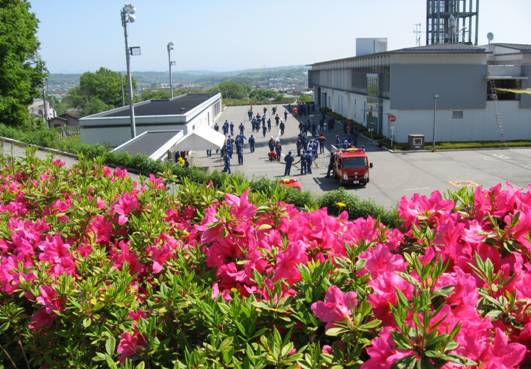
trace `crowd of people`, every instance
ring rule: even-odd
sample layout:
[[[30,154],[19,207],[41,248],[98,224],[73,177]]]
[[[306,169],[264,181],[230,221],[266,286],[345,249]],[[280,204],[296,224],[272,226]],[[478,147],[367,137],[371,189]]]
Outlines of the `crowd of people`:
[[[257,112],[253,111],[253,105],[249,109],[247,114],[248,122],[241,122],[237,125],[227,120],[222,124],[215,123],[214,129],[226,137],[224,145],[220,150],[216,150],[216,154],[220,155],[224,163],[223,172],[232,173],[231,167],[233,156],[236,155],[239,166],[244,164],[244,148],[248,145],[249,153],[254,153],[256,148],[256,140],[255,135],[261,135],[265,138],[269,133],[270,138],[267,142],[267,156],[270,161],[284,162],[284,176],[290,176],[293,165],[300,164],[300,175],[312,174],[312,167],[320,155],[324,154],[327,141],[325,133],[325,123],[329,129],[336,123],[328,121],[323,113],[317,120],[311,113],[315,112],[315,104],[300,103],[287,106],[287,109],[282,112],[278,110],[276,106],[270,108],[264,107]],[[290,151],[286,154],[283,154],[282,138],[285,133],[287,120],[290,113],[299,117],[298,134],[296,138],[296,155]],[[338,148],[343,146],[348,147],[356,143],[351,139],[343,140],[337,135],[335,144]],[[208,151],[206,156],[211,156],[212,152]],[[249,138],[245,133],[250,131]]]

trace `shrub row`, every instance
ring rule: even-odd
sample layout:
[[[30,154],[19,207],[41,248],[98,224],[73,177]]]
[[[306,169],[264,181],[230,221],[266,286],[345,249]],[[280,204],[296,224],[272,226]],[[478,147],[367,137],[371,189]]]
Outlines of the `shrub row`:
[[[322,197],[317,198],[306,192],[300,192],[281,186],[277,182],[266,179],[251,181],[242,176],[228,175],[217,171],[209,173],[202,169],[193,167],[189,168],[183,168],[175,164],[155,161],[143,155],[132,155],[125,153],[111,153],[107,147],[100,145],[89,145],[70,140],[64,140],[57,131],[46,129],[31,131],[18,129],[0,124],[0,136],[15,139],[26,143],[44,147],[48,147],[72,153],[84,158],[100,160],[108,165],[124,167],[133,172],[143,175],[148,175],[152,173],[171,173],[179,183],[186,179],[192,182],[203,184],[211,183],[222,191],[240,193],[249,188],[267,198],[290,203],[300,208],[313,209],[320,207],[327,207],[331,213],[335,214],[339,210],[347,210],[351,218],[372,216],[379,219],[385,224],[392,226],[399,224],[399,220],[394,211],[389,211],[370,201],[365,201],[342,190],[333,191]],[[337,202],[347,204],[338,210]]]

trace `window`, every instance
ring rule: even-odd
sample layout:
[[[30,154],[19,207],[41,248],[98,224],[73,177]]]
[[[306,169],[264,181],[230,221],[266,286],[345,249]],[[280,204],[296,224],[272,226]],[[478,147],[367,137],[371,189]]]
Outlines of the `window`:
[[[355,157],[351,158],[346,158],[343,160],[342,167],[346,169],[348,169],[363,168],[367,166],[366,158],[362,157]]]
[[[453,111],[452,114],[452,119],[463,119],[464,113],[463,111]]]

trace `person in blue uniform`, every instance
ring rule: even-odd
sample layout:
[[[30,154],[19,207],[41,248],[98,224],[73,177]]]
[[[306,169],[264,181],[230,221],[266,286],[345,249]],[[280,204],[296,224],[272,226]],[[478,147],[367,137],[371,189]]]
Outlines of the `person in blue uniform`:
[[[290,173],[292,165],[294,161],[294,157],[292,155],[291,150],[285,158],[285,169],[284,176],[290,176]]]
[[[224,167],[223,172],[225,172],[231,174],[230,162],[230,158],[228,154],[228,152],[224,157]]]
[[[255,142],[256,144],[254,136],[251,134],[250,138],[248,140],[250,148],[250,152],[253,153],[255,150]]]

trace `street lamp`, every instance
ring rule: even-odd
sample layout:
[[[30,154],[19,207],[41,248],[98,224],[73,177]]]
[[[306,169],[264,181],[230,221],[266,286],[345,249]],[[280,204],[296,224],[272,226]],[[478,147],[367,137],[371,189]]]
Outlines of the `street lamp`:
[[[131,132],[132,138],[136,138],[136,130],[135,115],[134,106],[133,89],[132,76],[130,66],[130,60],[131,52],[128,45],[128,41],[127,24],[132,23],[136,20],[135,14],[137,9],[131,4],[125,4],[121,11],[121,19],[124,30],[125,48],[126,54],[127,76],[128,76],[129,92],[130,117],[131,121]]]
[[[434,103],[433,114],[433,128],[432,137],[433,141],[432,146],[432,152],[435,152],[436,138],[436,119],[437,103],[440,97],[440,95],[436,93],[433,96]]]
[[[169,68],[169,82],[171,94],[171,98],[175,97],[174,96],[172,81],[172,66],[175,65],[175,61],[172,61],[171,58],[171,51],[174,50],[174,44],[173,42],[169,42],[167,45],[168,58]]]

